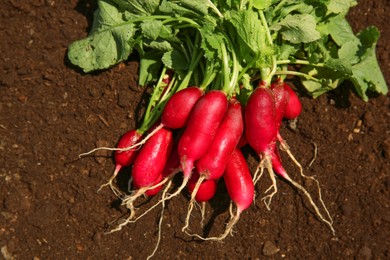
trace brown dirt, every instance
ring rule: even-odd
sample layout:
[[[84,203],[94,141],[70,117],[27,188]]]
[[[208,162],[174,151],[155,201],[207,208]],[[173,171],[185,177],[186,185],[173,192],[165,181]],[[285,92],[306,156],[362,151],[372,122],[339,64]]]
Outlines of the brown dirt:
[[[155,210],[137,223],[129,225],[119,232],[108,235],[104,234],[111,222],[127,213],[107,188],[97,194],[97,188],[109,178],[113,169],[112,159],[103,157],[77,159],[79,153],[87,151],[99,144],[115,145],[119,136],[127,130],[136,127],[143,90],[137,86],[137,61],[129,61],[124,66],[91,75],[84,75],[70,66],[66,58],[67,45],[85,36],[95,8],[94,1],[80,0],[59,1],[53,0],[5,0],[0,2],[0,199],[0,241],[1,255],[18,259],[142,259],[151,253],[155,243],[159,210]],[[336,237],[316,218],[307,202],[298,192],[285,182],[278,180],[279,193],[275,196],[269,212],[260,200],[244,213],[235,228],[233,237],[229,236],[223,243],[195,241],[181,232],[189,197],[183,194],[169,203],[164,215],[163,239],[155,258],[212,258],[219,259],[264,258],[268,255],[273,258],[302,259],[352,259],[390,259],[390,210],[390,130],[389,126],[390,112],[389,96],[375,97],[366,103],[357,98],[346,85],[344,89],[314,99],[302,97],[304,109],[294,132],[286,126],[281,130],[297,157],[304,165],[307,174],[316,175],[322,186],[324,199],[335,221]],[[390,80],[390,28],[386,21],[390,6],[387,0],[361,0],[359,6],[353,9],[349,17],[356,32],[370,24],[380,28],[382,35],[377,48],[379,60],[388,84]],[[216,198],[208,205],[207,212],[209,235],[215,235],[222,231],[228,216],[226,192],[222,188]],[[289,172],[299,180],[297,168],[284,157]],[[308,167],[313,155],[313,141],[318,147],[318,156],[312,166]],[[199,232],[199,213],[194,213],[192,229]],[[360,133],[352,131],[361,119]],[[256,164],[256,158],[247,155],[252,166]],[[265,181],[257,188],[262,191],[269,184]],[[310,190],[315,193],[315,186],[308,184]]]

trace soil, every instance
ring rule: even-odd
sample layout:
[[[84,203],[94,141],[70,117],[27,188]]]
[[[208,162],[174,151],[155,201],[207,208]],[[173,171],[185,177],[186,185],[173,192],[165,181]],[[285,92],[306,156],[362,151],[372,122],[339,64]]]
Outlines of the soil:
[[[87,35],[96,5],[93,0],[6,0],[0,2],[0,172],[0,241],[1,255],[7,259],[145,259],[155,247],[160,209],[156,209],[134,224],[129,224],[117,233],[104,234],[128,213],[109,189],[97,190],[110,176],[114,167],[110,153],[105,152],[79,159],[78,155],[100,145],[114,146],[121,134],[135,127],[145,102],[143,88],[136,85],[138,64],[135,58],[104,72],[85,75],[70,65],[66,57],[67,45]],[[223,243],[193,239],[181,232],[188,205],[188,194],[183,194],[169,202],[164,213],[161,243],[155,259],[260,259],[264,258],[309,259],[386,259],[390,258],[390,140],[390,96],[374,96],[367,102],[360,100],[346,83],[343,88],[315,99],[302,95],[303,111],[295,127],[283,125],[282,133],[307,174],[316,176],[322,187],[323,198],[333,218],[336,237],[316,216],[304,196],[290,185],[278,179],[278,191],[268,211],[260,199],[242,215],[234,230],[234,236],[228,236]],[[388,85],[390,81],[390,28],[386,17],[390,10],[389,0],[362,0],[350,12],[349,19],[356,32],[369,25],[376,25],[382,34],[377,47],[377,54]],[[227,191],[221,186],[217,195],[207,206],[205,228],[201,229],[199,211],[194,212],[191,227],[192,231],[214,236],[222,232],[229,216]],[[287,170],[301,183],[298,168],[283,154]],[[269,181],[265,178],[257,188],[259,195],[268,187]],[[259,160],[249,152],[247,156],[253,170]],[[156,197],[140,206],[140,212],[156,202]],[[311,182],[304,182],[312,194],[316,194],[316,186]],[[125,185],[127,176],[123,173],[116,184]],[[311,165],[315,151],[317,157]]]

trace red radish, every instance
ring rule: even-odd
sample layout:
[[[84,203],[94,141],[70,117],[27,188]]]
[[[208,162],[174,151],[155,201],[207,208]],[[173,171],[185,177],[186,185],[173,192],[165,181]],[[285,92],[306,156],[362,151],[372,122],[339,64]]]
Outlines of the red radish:
[[[115,168],[114,172],[108,182],[100,187],[99,190],[104,186],[109,185],[112,191],[118,196],[122,193],[113,186],[112,182],[116,177],[120,170],[124,167],[130,166],[134,162],[136,157],[138,153],[138,148],[127,150],[116,150],[114,154]],[[117,148],[122,149],[126,148],[131,147],[138,142],[143,135],[136,130],[130,130],[123,135],[120,139],[117,145]]]
[[[283,82],[280,80],[278,80],[270,85],[275,99],[276,119],[276,126],[279,133],[279,131],[280,125],[285,114],[286,109],[288,101],[289,101],[289,95],[287,91],[285,90]]]
[[[190,114],[187,127],[185,129],[180,139],[178,147],[178,151],[180,159],[181,168],[184,176],[181,186],[172,194],[168,197],[162,200],[167,200],[178,195],[184,188],[187,184],[191,175],[195,159],[196,161],[206,153],[213,138],[223,118],[228,106],[227,97],[223,91],[213,90],[208,92],[198,100]]]
[[[218,179],[222,176],[231,154],[238,143],[242,135],[244,127],[240,102],[235,99],[231,99],[226,113],[214,137],[206,154],[201,157],[195,164],[195,166],[200,176],[205,176],[206,179]]]
[[[222,177],[224,171],[232,152],[237,145],[243,132],[243,123],[242,112],[240,102],[235,99],[230,99],[228,108],[222,121],[206,153],[199,160],[195,162],[195,167],[200,176],[200,177],[195,186],[191,195],[191,200],[189,206],[185,225],[183,228],[184,231],[189,225],[189,220],[195,200],[195,195],[201,183],[203,183],[204,179],[209,180],[216,180]]]
[[[202,89],[195,87],[189,87],[175,93],[168,101],[165,106],[161,118],[162,124],[166,127],[173,129],[183,128],[187,123],[189,115],[193,107],[198,100],[203,94]]]
[[[272,198],[277,192],[276,180],[273,171],[271,163],[271,156],[276,145],[277,132],[275,99],[270,89],[266,88],[263,82],[257,87],[251,95],[246,106],[245,121],[245,125],[246,137],[249,144],[261,158],[259,168],[262,172],[264,168],[267,168],[270,177],[272,181],[272,185],[270,188],[275,189],[272,193],[263,198],[263,200],[269,199],[265,203],[268,209],[271,202]],[[257,176],[258,172],[257,170],[253,178],[255,185],[261,176]]]
[[[284,115],[285,118],[288,119],[293,119],[297,118],[300,114],[302,110],[302,105],[298,97],[295,92],[296,91],[293,91],[287,83],[284,83],[284,88],[285,90],[288,94],[288,100]]]
[[[270,156],[270,153],[274,151],[270,146],[274,144],[276,140],[277,131],[276,120],[276,114],[275,101],[272,93],[270,89],[260,86],[255,89],[248,100],[245,112],[245,132],[246,138],[251,147],[255,150],[257,154],[264,156]]]
[[[133,149],[124,151],[118,150],[116,150],[114,154],[114,159],[116,164],[116,168],[120,167],[129,166],[135,161],[136,156],[138,152],[138,149]],[[136,143],[141,139],[142,135],[136,130],[132,130],[127,132],[121,137],[121,138],[118,143],[117,148],[125,148],[133,146]]]
[[[166,128],[161,128],[152,136],[147,140],[145,144],[141,149],[133,165],[132,171],[133,185],[137,188],[147,187],[153,185],[155,181],[163,171],[172,147],[173,138],[171,130],[169,130]]]
[[[166,127],[172,129],[176,129],[183,128],[187,123],[191,111],[195,104],[203,94],[203,92],[200,88],[194,87],[188,87],[177,92],[168,100],[162,112],[161,119],[161,123],[152,131],[141,141],[137,145],[139,146],[143,144],[161,128]]]
[[[154,135],[149,138],[141,149],[133,165],[132,172],[132,182],[135,192],[132,194],[122,199],[122,204],[125,204],[131,213],[129,219],[133,218],[135,213],[133,204],[136,199],[137,198],[149,190],[149,194],[152,195],[161,189],[163,183],[159,182],[159,178],[162,179],[162,173],[172,149],[173,138],[172,131],[166,128],[160,128]]]
[[[189,178],[193,167],[194,161],[202,157],[207,151],[225,114],[228,105],[227,98],[224,92],[216,90],[212,90],[201,97],[194,107],[189,119],[188,124],[179,142],[178,150],[181,161],[181,165],[183,172],[185,178]]]
[[[239,219],[241,213],[250,206],[253,201],[254,197],[254,185],[250,171],[246,161],[240,149],[236,148],[233,152],[227,165],[225,172],[223,176],[228,193],[237,208],[236,215],[232,217],[226,228],[225,232],[219,239],[219,240],[224,238],[228,235],[235,224]]]
[[[237,147],[233,152],[228,163],[223,177],[230,197],[237,207],[237,214],[239,214],[244,210],[248,208],[253,201],[254,195],[254,186],[248,165],[245,158],[240,150]]]
[[[198,190],[195,196],[195,200],[198,202],[203,202],[208,201],[215,195],[217,187],[217,181],[215,180],[204,180],[200,185]],[[196,172],[192,174],[190,179],[188,183],[188,190],[191,194],[192,193],[200,176],[198,176],[200,175]]]

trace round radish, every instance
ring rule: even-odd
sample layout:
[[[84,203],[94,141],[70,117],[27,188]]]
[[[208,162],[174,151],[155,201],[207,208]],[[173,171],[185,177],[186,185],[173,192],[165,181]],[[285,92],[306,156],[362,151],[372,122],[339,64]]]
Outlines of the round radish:
[[[296,91],[293,91],[287,83],[284,83],[284,88],[285,90],[288,94],[288,100],[284,115],[285,118],[288,119],[293,119],[297,118],[300,114],[302,110],[302,105],[298,97],[295,92]]]
[[[208,201],[215,195],[217,187],[217,181],[215,180],[204,180],[200,185],[197,191],[195,196],[195,200],[198,202],[203,202]],[[190,179],[188,183],[188,190],[191,194],[193,192],[196,185],[200,176],[198,176],[200,175],[196,172],[192,174]]]

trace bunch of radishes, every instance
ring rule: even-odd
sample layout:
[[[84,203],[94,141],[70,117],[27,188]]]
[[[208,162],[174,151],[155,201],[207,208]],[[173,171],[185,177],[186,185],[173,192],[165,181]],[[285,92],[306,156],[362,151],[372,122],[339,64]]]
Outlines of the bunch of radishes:
[[[120,196],[123,203],[131,212],[129,218],[116,229],[120,229],[135,218],[134,202],[142,195],[151,196],[157,195],[166,184],[162,197],[152,208],[178,195],[187,187],[191,195],[184,231],[188,234],[189,220],[195,202],[203,203],[211,199],[216,193],[217,183],[222,177],[232,202],[236,205],[236,214],[231,209],[231,218],[224,233],[217,237],[204,238],[196,234],[189,234],[204,239],[221,240],[227,236],[243,211],[251,205],[255,197],[255,185],[266,168],[273,184],[266,192],[273,189],[272,193],[263,198],[268,209],[273,195],[277,192],[275,173],[291,183],[306,195],[320,219],[329,225],[333,232],[332,220],[322,201],[328,219],[324,218],[308,192],[299,184],[291,179],[283,167],[279,154],[277,145],[279,141],[284,151],[289,149],[278,131],[283,119],[296,119],[303,109],[297,95],[280,77],[272,85],[260,80],[243,107],[234,94],[230,95],[221,90],[207,90],[193,86],[174,91],[157,112],[159,117],[147,131],[132,130],[124,134],[119,141],[114,156],[116,167],[113,175],[108,183],[116,195]],[[126,194],[114,187],[112,182],[121,168],[131,166],[131,193]],[[260,157],[259,169],[252,175],[241,150],[247,143]],[[169,190],[173,177],[181,172],[183,177],[181,185],[174,191]],[[164,89],[160,94],[163,98],[171,82],[168,74],[163,77]]]

